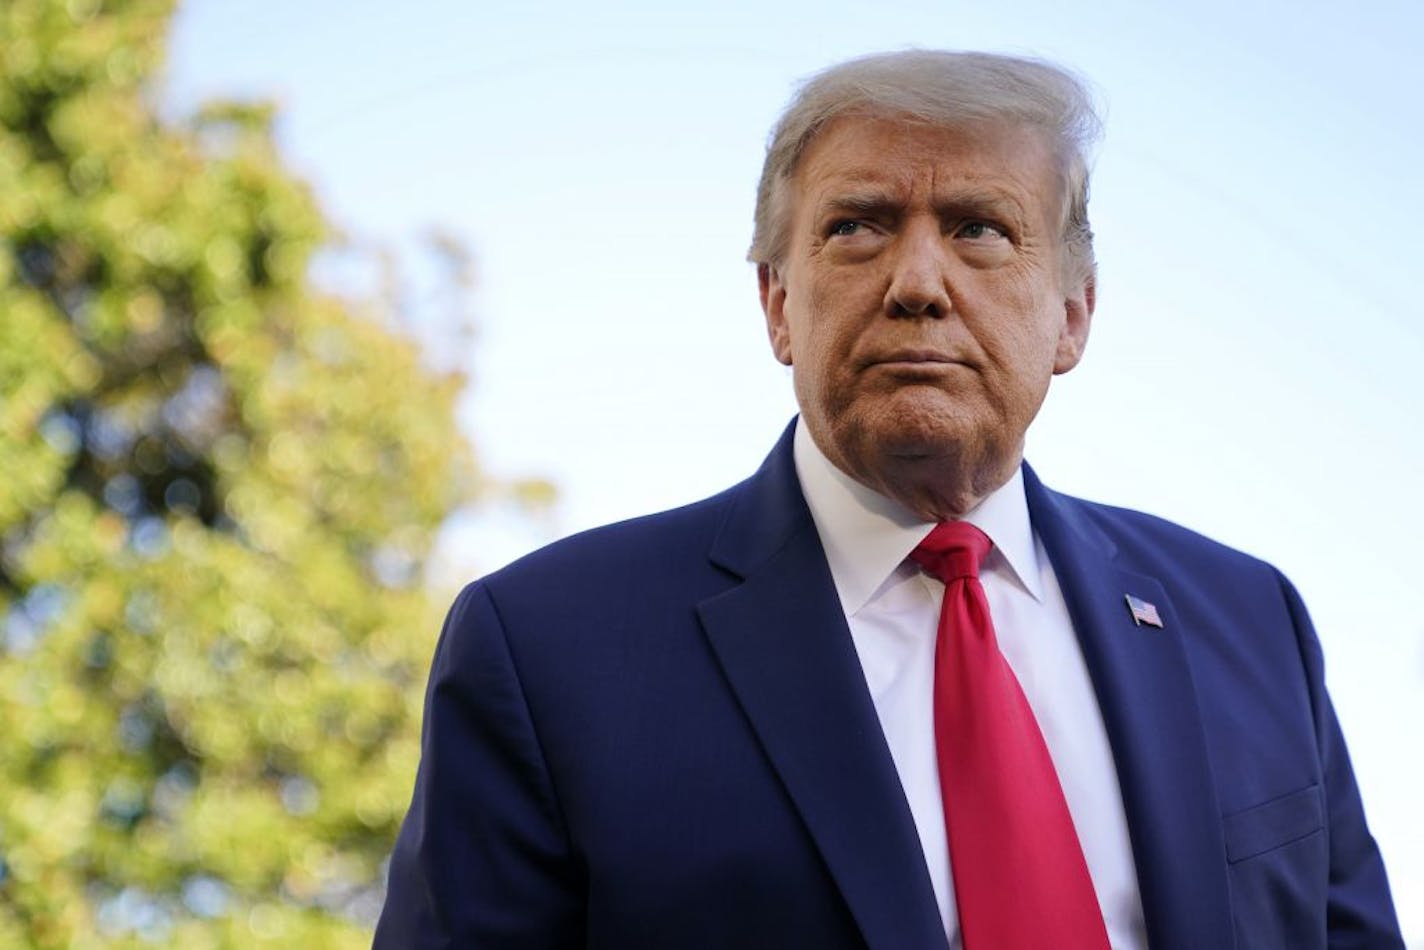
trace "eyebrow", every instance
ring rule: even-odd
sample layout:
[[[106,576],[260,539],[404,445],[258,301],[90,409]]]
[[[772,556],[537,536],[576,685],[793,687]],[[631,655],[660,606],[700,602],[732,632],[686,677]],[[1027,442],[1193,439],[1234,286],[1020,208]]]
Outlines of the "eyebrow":
[[[819,209],[822,213],[829,212],[842,212],[870,216],[882,216],[889,212],[897,212],[904,204],[884,192],[852,192],[834,195],[820,203]]]
[[[936,213],[942,215],[985,215],[999,217],[1008,215],[1020,221],[1025,215],[1025,209],[1010,194],[994,189],[965,187],[937,197],[934,203]],[[817,204],[818,217],[836,213],[841,213],[871,217],[895,217],[903,212],[905,203],[888,190],[853,190],[832,194]]]

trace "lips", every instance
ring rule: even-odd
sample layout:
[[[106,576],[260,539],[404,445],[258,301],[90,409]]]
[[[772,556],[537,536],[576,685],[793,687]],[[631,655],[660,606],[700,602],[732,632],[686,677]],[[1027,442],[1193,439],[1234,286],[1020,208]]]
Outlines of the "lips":
[[[892,352],[876,360],[876,362],[884,362],[895,363],[899,362],[912,363],[946,363],[955,361],[947,355],[937,351],[928,349],[905,349]]]
[[[877,366],[931,369],[941,366],[964,363],[961,361],[941,351],[927,348],[904,348],[876,355],[864,361],[867,367]]]

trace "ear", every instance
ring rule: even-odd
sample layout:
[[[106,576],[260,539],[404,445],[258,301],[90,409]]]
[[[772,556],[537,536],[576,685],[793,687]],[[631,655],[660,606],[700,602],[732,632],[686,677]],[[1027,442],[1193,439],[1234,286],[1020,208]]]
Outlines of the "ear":
[[[1073,285],[1064,301],[1065,319],[1060,331],[1053,368],[1054,374],[1063,374],[1074,368],[1080,361],[1085,351],[1096,301],[1096,290],[1095,275],[1090,275]]]
[[[776,359],[784,365],[792,366],[792,355],[789,329],[785,314],[786,289],[779,272],[772,264],[760,263],[757,268],[760,301],[765,316],[769,339]]]

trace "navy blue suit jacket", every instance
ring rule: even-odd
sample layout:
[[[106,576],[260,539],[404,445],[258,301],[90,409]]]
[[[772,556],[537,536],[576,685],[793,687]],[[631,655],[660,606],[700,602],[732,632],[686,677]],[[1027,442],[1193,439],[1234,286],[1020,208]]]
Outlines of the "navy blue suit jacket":
[[[376,948],[606,948],[610,950],[942,950],[946,945],[919,840],[860,668],[820,543],[795,475],[788,432],[760,470],[743,484],[693,506],[588,532],[552,545],[464,589],[450,612],[433,664],[415,795],[394,853]],[[1159,519],[1058,495],[1025,471],[1030,516],[1059,578],[1106,723],[1123,793],[1150,944],[1155,949],[1402,947],[1378,851],[1367,829],[1342,738],[1323,684],[1320,648],[1297,593],[1273,567]],[[1165,628],[1134,625],[1124,594],[1155,603]]]

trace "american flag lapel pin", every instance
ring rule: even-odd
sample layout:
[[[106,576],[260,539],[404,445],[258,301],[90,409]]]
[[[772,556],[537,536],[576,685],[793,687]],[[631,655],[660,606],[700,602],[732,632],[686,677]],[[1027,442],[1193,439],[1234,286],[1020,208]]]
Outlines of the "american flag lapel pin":
[[[1162,629],[1164,625],[1155,605],[1127,593],[1125,599],[1135,625],[1140,626],[1146,625]]]

